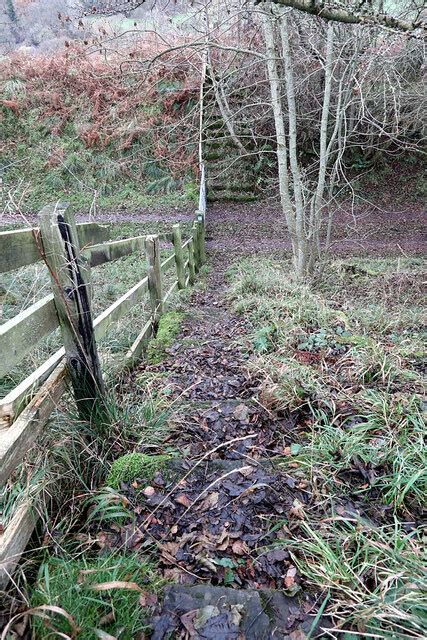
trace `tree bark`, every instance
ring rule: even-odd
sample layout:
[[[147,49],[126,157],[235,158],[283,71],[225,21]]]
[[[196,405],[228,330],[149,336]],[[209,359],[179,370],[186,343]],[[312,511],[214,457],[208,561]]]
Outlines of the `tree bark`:
[[[279,188],[282,207],[291,239],[294,257],[295,262],[297,260],[298,250],[297,244],[295,215],[290,198],[287,152],[287,146],[280,90],[280,81],[277,62],[277,57],[274,38],[273,21],[273,16],[266,13],[262,15],[262,21],[266,52],[266,62],[275,124],[277,151],[279,182]]]
[[[307,259],[307,249],[304,208],[304,203],[300,170],[297,155],[297,116],[293,67],[293,63],[290,50],[287,14],[281,16],[280,29],[282,44],[282,50],[284,63],[287,98],[288,110],[289,134],[289,150],[290,164],[293,181],[293,188],[295,205],[296,231],[298,250],[296,262],[296,269],[298,277],[303,277]]]
[[[425,26],[420,22],[412,22],[399,19],[383,13],[356,13],[339,6],[331,6],[330,3],[324,0],[269,0],[277,4],[296,9],[303,12],[318,16],[324,19],[334,21],[350,24],[376,25],[396,30],[407,32],[411,32],[421,28],[425,31]],[[256,0],[257,5],[262,0]]]

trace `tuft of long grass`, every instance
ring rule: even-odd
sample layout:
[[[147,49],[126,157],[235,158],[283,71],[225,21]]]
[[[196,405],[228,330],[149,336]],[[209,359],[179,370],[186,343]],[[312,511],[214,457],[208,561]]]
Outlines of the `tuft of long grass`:
[[[40,567],[36,584],[30,596],[30,603],[34,612],[33,621],[34,638],[59,637],[72,637],[78,640],[91,640],[95,637],[119,637],[125,640],[132,640],[146,629],[145,616],[145,602],[149,593],[155,595],[164,582],[156,575],[152,565],[135,556],[118,553],[95,557],[91,560],[84,557],[76,560],[68,557],[48,558]]]
[[[391,526],[376,528],[341,522],[324,523],[317,527],[303,522],[301,527],[303,534],[299,541],[287,540],[286,544],[297,566],[309,583],[330,593],[329,612],[334,614],[336,633],[344,629],[353,630],[367,638],[376,637],[385,639],[420,639],[424,637],[427,614],[425,595],[427,585],[423,562],[423,550],[422,533],[419,529],[406,534],[397,520]],[[353,637],[350,630],[347,637]]]

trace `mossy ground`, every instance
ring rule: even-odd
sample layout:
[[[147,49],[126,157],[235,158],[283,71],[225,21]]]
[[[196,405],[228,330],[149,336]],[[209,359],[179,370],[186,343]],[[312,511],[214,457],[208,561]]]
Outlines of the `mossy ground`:
[[[164,467],[165,463],[170,459],[170,456],[164,455],[148,455],[137,452],[132,452],[120,457],[113,462],[106,481],[107,485],[114,489],[119,489],[122,482],[131,482],[137,479],[150,482],[157,471],[161,471]]]
[[[159,325],[156,336],[148,345],[146,357],[148,362],[151,364],[156,364],[162,361],[165,355],[165,351],[172,343],[175,338],[178,334],[185,316],[183,313],[173,311],[164,314],[160,319]]]

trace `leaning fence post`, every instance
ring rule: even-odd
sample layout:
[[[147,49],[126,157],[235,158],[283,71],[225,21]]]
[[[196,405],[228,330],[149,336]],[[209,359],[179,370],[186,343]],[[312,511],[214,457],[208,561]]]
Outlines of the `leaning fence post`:
[[[195,271],[194,248],[194,242],[193,237],[191,237],[188,244],[188,258],[189,280],[189,284],[194,284],[195,280]]]
[[[39,215],[40,237],[45,261],[50,273],[56,309],[60,325],[66,356],[67,369],[70,376],[79,413],[81,419],[87,420],[105,413],[105,405],[102,401],[105,391],[93,328],[91,309],[91,295],[90,272],[81,256],[74,218],[65,204],[59,203],[43,207]]]
[[[147,266],[148,281],[152,313],[152,321],[155,330],[157,328],[160,317],[164,310],[161,277],[160,254],[160,247],[158,235],[152,235],[146,237],[145,243]]]
[[[177,272],[178,288],[183,290],[185,287],[185,275],[183,254],[181,233],[180,224],[176,224],[172,226],[173,234],[173,240],[175,260],[176,268]]]

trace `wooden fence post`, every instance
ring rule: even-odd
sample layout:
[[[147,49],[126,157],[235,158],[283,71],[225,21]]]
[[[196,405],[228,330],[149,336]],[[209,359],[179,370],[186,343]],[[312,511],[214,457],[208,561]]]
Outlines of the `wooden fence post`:
[[[206,261],[205,244],[205,237],[204,228],[203,215],[201,214],[197,216],[195,223],[197,231],[196,241],[197,243],[197,252],[199,268]],[[199,214],[199,212],[196,213]]]
[[[199,247],[200,261],[202,265],[206,262],[205,239],[205,232],[204,215],[198,216],[199,238]]]
[[[194,247],[194,241],[191,237],[188,246],[188,258],[189,280],[189,284],[193,285],[195,281],[195,270]]]
[[[66,204],[57,203],[43,208],[39,215],[40,237],[45,260],[50,273],[56,309],[61,329],[63,342],[66,354],[66,361],[80,417],[84,420],[89,420],[93,417],[105,414],[105,406],[102,400],[105,395],[105,387],[102,376],[94,333],[90,304],[91,294],[90,273],[80,256],[80,249],[74,219]]]
[[[192,234],[194,253],[195,272],[198,273],[200,267],[199,238],[199,229],[197,221],[194,221],[192,228],[193,233]]]
[[[183,290],[185,287],[185,277],[184,262],[182,244],[181,231],[179,223],[172,226],[173,233],[173,242],[175,257],[176,268],[177,272],[178,288]]]
[[[164,308],[161,277],[160,258],[160,250],[159,239],[157,235],[146,236],[145,246],[146,250],[147,268],[148,281],[152,313],[152,321],[155,330],[157,328],[160,317],[164,313]]]

